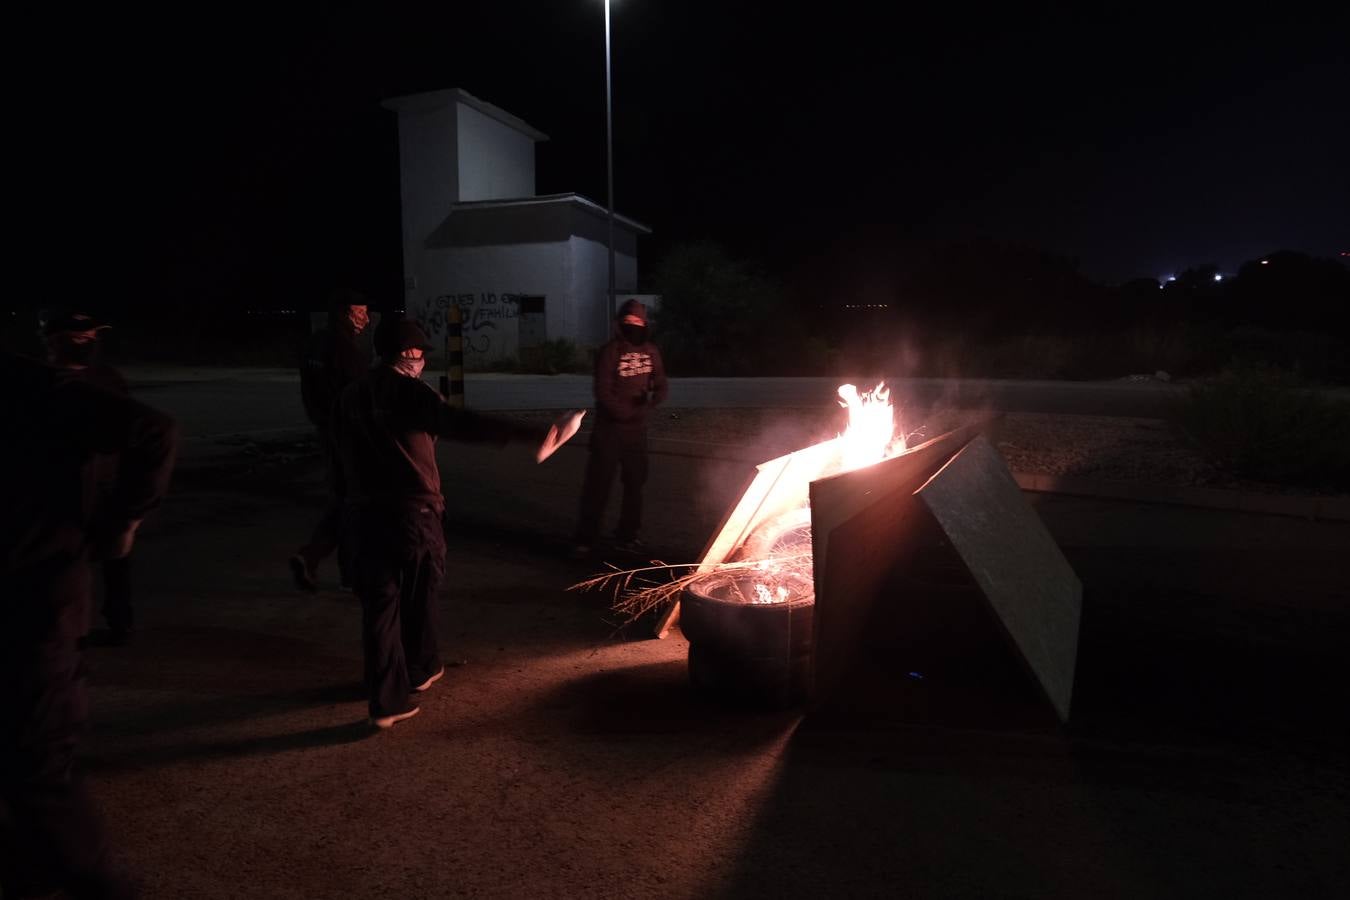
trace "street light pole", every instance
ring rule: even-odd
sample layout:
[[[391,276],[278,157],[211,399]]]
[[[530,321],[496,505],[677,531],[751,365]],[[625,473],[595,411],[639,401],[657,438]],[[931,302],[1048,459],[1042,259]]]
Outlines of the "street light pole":
[[[608,249],[608,289],[606,303],[605,329],[601,333],[601,342],[607,339],[609,321],[615,313],[615,258],[614,235],[613,169],[612,106],[610,35],[610,0],[605,0],[605,51],[606,97],[607,165]]]

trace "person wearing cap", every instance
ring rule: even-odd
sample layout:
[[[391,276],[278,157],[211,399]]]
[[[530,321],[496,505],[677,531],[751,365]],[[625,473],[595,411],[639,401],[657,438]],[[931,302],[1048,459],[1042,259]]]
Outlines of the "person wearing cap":
[[[354,590],[362,604],[364,672],[371,722],[384,729],[420,711],[413,698],[431,687],[445,673],[439,657],[436,621],[436,593],[444,572],[446,548],[442,519],[444,503],[435,453],[436,438],[497,443],[523,441],[537,444],[536,461],[541,462],[577,432],[583,412],[569,412],[547,429],[451,408],[421,377],[431,343],[416,322],[387,316],[375,333],[376,367],[340,394],[333,421],[333,434],[346,490],[344,528],[350,547]]]
[[[315,427],[324,464],[328,502],[309,539],[289,560],[292,577],[298,589],[311,592],[318,588],[317,568],[323,560],[337,552],[340,581],[345,589],[349,584],[348,564],[340,533],[343,503],[343,486],[330,426],[334,405],[345,386],[365,375],[370,366],[370,355],[360,338],[370,322],[368,302],[361,294],[342,290],[331,298],[327,327],[314,332],[304,348],[300,369],[302,402],[307,416]]]
[[[129,385],[120,372],[100,359],[101,347],[100,337],[110,326],[83,312],[62,312],[44,318],[41,329],[49,364],[64,376],[76,379],[123,397],[130,397]],[[132,601],[131,560],[129,555],[101,560],[99,564],[102,572],[103,600],[101,611],[107,628],[90,634],[89,642],[104,646],[123,646],[130,641],[134,620]],[[96,504],[104,500],[116,476],[117,458],[112,455],[99,455],[92,463]]]
[[[89,559],[124,557],[130,552],[139,523],[165,494],[173,462],[177,427],[166,415],[55,368],[0,351],[0,417],[15,425],[3,440],[5,462],[0,471],[0,721],[0,897],[46,896],[60,889],[73,898],[134,896],[134,887],[113,862],[104,827],[74,765],[78,740],[87,719],[88,700],[79,641],[87,628],[91,596]],[[95,505],[93,468],[98,455],[117,454],[119,463],[110,491]]]
[[[647,428],[651,410],[666,401],[668,385],[661,354],[648,335],[648,315],[643,303],[631,298],[622,305],[616,318],[614,337],[598,352],[593,380],[597,414],[581,495],[579,519],[573,556],[589,556],[599,537],[602,519],[615,476],[619,476],[623,489],[620,513],[614,536],[617,549],[627,552],[640,552],[645,548],[640,539],[643,489],[648,475]]]

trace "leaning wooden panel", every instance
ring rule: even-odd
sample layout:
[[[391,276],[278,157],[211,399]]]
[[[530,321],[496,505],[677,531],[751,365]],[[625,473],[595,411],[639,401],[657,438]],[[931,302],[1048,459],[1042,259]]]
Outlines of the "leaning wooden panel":
[[[918,498],[933,516],[963,560],[1012,644],[1062,721],[1069,718],[1074,680],[1082,594],[1081,582],[1016,483],[999,453],[982,436],[970,442],[918,490]]]

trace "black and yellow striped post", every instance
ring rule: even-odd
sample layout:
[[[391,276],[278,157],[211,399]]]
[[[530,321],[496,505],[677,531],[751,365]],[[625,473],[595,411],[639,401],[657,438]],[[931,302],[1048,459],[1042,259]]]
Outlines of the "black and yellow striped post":
[[[462,310],[457,304],[452,304],[447,311],[446,346],[446,356],[447,374],[442,379],[442,393],[449,405],[459,408],[464,407],[464,382],[462,328]]]

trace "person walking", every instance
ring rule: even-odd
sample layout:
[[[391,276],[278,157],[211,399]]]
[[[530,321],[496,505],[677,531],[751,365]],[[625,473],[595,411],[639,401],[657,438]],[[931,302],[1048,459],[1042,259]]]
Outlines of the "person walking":
[[[647,310],[639,300],[629,298],[618,311],[612,339],[603,346],[597,356],[593,383],[597,415],[589,446],[590,451],[581,494],[579,518],[573,555],[581,558],[590,554],[598,540],[602,519],[616,473],[622,484],[623,492],[618,522],[614,535],[616,549],[626,552],[640,552],[645,548],[640,538],[644,486],[648,476],[648,422],[652,410],[666,401],[668,384],[660,351],[649,338]]]
[[[444,572],[446,549],[442,518],[445,506],[435,452],[436,439],[495,442],[522,441],[537,444],[536,459],[540,463],[576,433],[584,412],[569,412],[547,429],[485,416],[451,407],[421,377],[430,343],[422,329],[412,321],[390,318],[382,322],[374,337],[378,362],[368,375],[343,389],[331,427],[345,485],[344,530],[350,545],[353,585],[361,602],[364,673],[371,723],[385,729],[420,712],[412,697],[430,688],[444,673],[438,646],[436,596]]]
[[[0,415],[11,427],[0,449],[0,655],[0,833],[0,895],[18,897],[45,895],[60,889],[73,897],[133,897],[135,885],[114,865],[105,830],[73,764],[79,735],[86,721],[88,704],[79,642],[88,627],[91,561],[128,556],[140,522],[166,492],[176,444],[176,425],[164,414],[57,369],[0,352]],[[102,501],[95,504],[95,458],[102,453],[118,455],[116,477]]]
[[[331,301],[327,327],[316,331],[307,343],[302,356],[300,371],[302,400],[306,414],[315,428],[324,466],[327,503],[309,539],[288,561],[297,589],[314,592],[318,587],[317,570],[320,562],[337,552],[340,584],[345,589],[350,586],[349,566],[341,534],[344,486],[331,431],[332,410],[345,387],[365,375],[370,366],[370,355],[360,337],[370,322],[368,302],[361,294],[340,291]]]

